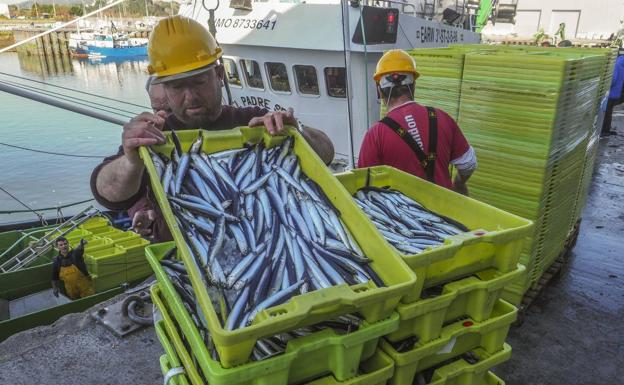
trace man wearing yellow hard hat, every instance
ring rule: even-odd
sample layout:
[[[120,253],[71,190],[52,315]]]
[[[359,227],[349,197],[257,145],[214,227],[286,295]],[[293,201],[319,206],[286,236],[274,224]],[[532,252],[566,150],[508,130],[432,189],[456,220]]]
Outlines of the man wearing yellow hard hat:
[[[94,169],[91,178],[91,189],[97,201],[108,209],[127,210],[144,197],[154,202],[143,163],[138,154],[138,147],[164,143],[163,129],[176,130],[196,129],[223,130],[246,125],[253,126],[264,125],[271,134],[278,134],[284,129],[284,125],[298,125],[292,109],[284,112],[272,112],[259,107],[236,108],[222,104],[222,89],[225,69],[219,60],[223,52],[213,37],[200,23],[184,16],[175,16],[161,20],[151,33],[148,48],[149,61],[148,72],[153,76],[152,85],[160,84],[164,86],[168,106],[173,112],[169,115],[164,111],[142,113],[124,125],[121,150],[114,156],[107,158]],[[334,154],[332,142],[322,131],[304,127],[301,133],[311,146],[326,163],[330,163]],[[153,224],[152,233],[156,241],[170,240],[171,236],[161,215],[157,215]]]
[[[374,77],[378,94],[387,109],[387,116],[371,127],[366,134],[359,153],[358,167],[369,167],[377,165],[385,165],[392,166],[442,186],[467,195],[466,182],[477,167],[476,155],[454,120],[442,110],[423,106],[414,101],[415,81],[419,76],[414,59],[404,50],[391,50],[384,54],[377,65]],[[456,176],[452,182],[449,170],[449,164],[454,165],[457,171]]]

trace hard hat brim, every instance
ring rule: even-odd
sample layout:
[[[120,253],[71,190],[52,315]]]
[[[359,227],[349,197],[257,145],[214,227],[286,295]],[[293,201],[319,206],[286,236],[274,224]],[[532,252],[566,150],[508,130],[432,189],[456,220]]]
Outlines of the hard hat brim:
[[[184,72],[167,76],[158,77],[151,82],[152,85],[157,84],[161,84],[172,81],[186,78],[201,74],[208,71],[213,68],[217,66],[217,62],[215,62],[205,66],[197,69]]]

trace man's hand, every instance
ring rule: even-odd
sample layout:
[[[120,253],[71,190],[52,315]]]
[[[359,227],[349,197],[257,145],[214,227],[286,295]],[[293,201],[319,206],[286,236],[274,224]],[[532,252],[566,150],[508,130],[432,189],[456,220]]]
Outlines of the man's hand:
[[[290,125],[295,126],[298,124],[296,119],[294,116],[294,109],[289,107],[287,111],[281,111],[269,112],[265,115],[261,117],[256,117],[252,118],[248,124],[249,127],[259,126],[263,125],[267,128],[268,132],[272,135],[279,135],[283,133],[284,129],[284,125]]]
[[[458,176],[457,175],[454,179],[453,184],[453,191],[454,191],[463,195],[467,196],[469,195],[467,186],[465,182]]]
[[[123,126],[122,141],[122,145],[125,155],[130,162],[134,164],[141,163],[137,148],[143,145],[148,146],[165,142],[165,137],[161,131],[164,127],[166,112],[159,111],[155,114],[145,112],[135,117]]]
[[[88,243],[85,239],[81,239],[80,242],[80,246],[84,246],[83,247]]]
[[[151,209],[146,210],[142,210],[135,213],[132,220],[132,230],[141,235],[146,236],[152,234],[152,226],[155,219],[155,211]]]
[[[57,285],[53,284],[53,295],[58,298],[59,296],[59,289]]]

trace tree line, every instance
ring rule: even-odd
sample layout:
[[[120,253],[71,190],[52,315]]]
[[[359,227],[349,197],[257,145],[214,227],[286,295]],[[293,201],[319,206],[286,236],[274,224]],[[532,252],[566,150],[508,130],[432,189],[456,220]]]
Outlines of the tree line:
[[[19,4],[15,5],[9,5],[10,14],[13,19],[21,16],[34,19],[41,18],[53,18],[56,14],[56,20],[67,20],[86,14],[107,5],[107,0],[97,0],[91,5],[87,5],[83,3],[78,3],[65,5],[61,4],[54,5],[33,3],[30,7],[20,7]],[[128,0],[115,7],[109,9],[101,13],[102,16],[115,17],[142,17],[147,15],[152,16],[166,16],[172,14],[177,14],[179,8],[179,4],[172,2],[163,2],[148,0]]]

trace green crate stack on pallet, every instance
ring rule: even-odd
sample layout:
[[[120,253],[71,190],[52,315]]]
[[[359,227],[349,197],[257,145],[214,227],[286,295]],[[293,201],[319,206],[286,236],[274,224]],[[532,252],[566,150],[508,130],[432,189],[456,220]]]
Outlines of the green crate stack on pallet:
[[[423,105],[441,109],[450,115],[453,119],[457,119],[459,111],[459,101],[461,90],[461,85],[463,66],[464,54],[462,50],[449,48],[437,48],[433,49],[422,49],[407,51],[415,60],[420,76],[417,80],[414,100]]]
[[[517,303],[528,288],[535,283],[560,253],[575,221],[575,210],[582,196],[579,192],[591,136],[590,132],[598,103],[600,88],[604,87],[606,58],[604,51],[595,52],[587,50],[559,51],[508,49],[495,51],[484,51],[469,53],[465,57],[460,108],[459,125],[477,151],[479,168],[470,182],[471,196],[535,221],[535,232],[527,241],[521,260],[529,270],[524,284],[517,284],[511,289],[507,298]]]
[[[366,186],[381,188],[387,186],[401,192],[434,212],[464,224],[471,231],[445,239],[444,245],[428,249],[418,254],[401,256],[417,275],[417,284],[411,295],[406,296],[397,309],[401,320],[398,330],[385,336],[381,344],[382,349],[395,361],[395,371],[390,381],[391,384],[425,383],[430,384],[451,384],[461,381],[468,383],[496,383],[500,381],[489,369],[510,358],[511,348],[504,343],[510,326],[516,317],[516,307],[500,299],[505,288],[525,275],[525,267],[517,264],[525,236],[531,233],[532,222],[488,205],[458,194],[390,167],[381,167],[354,170],[336,175],[351,194]],[[469,356],[477,360],[469,363]]]

